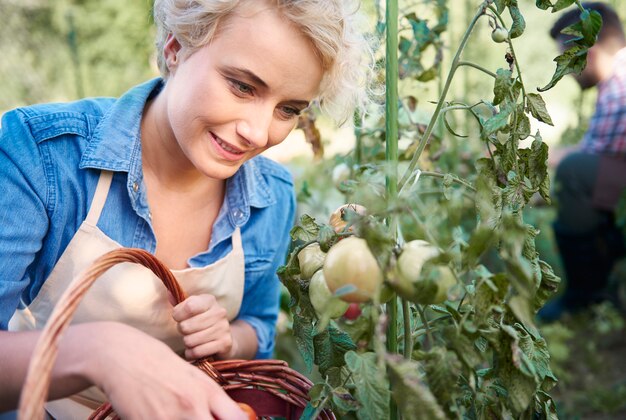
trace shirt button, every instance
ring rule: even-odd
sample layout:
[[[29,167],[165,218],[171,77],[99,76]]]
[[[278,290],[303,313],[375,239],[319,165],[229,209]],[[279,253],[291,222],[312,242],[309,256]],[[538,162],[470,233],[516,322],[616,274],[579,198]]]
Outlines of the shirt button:
[[[243,217],[243,212],[241,210],[237,209],[233,211],[233,215],[235,219],[242,219]]]
[[[134,182],[132,187],[134,192],[138,192],[139,188],[139,186],[137,182]]]

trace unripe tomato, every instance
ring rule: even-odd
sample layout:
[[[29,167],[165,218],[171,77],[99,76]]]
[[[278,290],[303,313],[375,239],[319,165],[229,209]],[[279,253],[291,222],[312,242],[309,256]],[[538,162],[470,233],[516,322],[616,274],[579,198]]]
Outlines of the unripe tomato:
[[[255,411],[249,405],[244,403],[238,402],[239,407],[248,415],[248,420],[253,420],[257,419],[257,416]]]
[[[394,291],[388,284],[384,283],[383,283],[380,289],[379,297],[379,301],[381,304],[386,303],[388,303],[391,299],[395,297],[396,295]]]
[[[403,246],[402,251],[397,261],[397,269],[402,281],[413,282],[418,280],[423,266],[425,262],[439,255],[439,251],[438,248],[423,240],[414,240],[407,243]]]
[[[318,270],[312,277],[308,288],[310,301],[319,317],[326,313],[332,318],[337,318],[344,314],[348,308],[349,304],[334,296],[328,287],[322,270]]]
[[[298,260],[302,279],[310,279],[316,271],[322,268],[326,255],[323,251],[321,251],[319,243],[313,243],[302,249],[298,254]]]
[[[440,254],[439,249],[425,241],[417,240],[405,244],[397,261],[395,275],[392,279],[390,284],[399,295],[413,302],[423,304],[431,304],[440,303],[448,299],[448,290],[456,283],[456,279],[450,267],[435,260]]]
[[[382,272],[375,258],[372,254],[365,240],[357,237],[347,237],[330,248],[323,266],[323,272],[329,289],[334,293],[344,286],[351,285],[357,289],[339,297],[346,302],[365,302],[371,299],[378,291],[383,280]]]
[[[456,279],[452,271],[449,267],[445,266],[438,266],[437,269],[437,274],[434,280],[437,287],[437,292],[434,298],[432,303],[438,304],[443,302],[448,299],[448,292],[452,286],[456,285]]]
[[[343,182],[348,180],[350,176],[351,171],[349,166],[345,163],[340,163],[334,167],[332,174],[332,179],[335,186],[338,187]]]
[[[348,308],[343,315],[343,319],[344,318],[348,320],[355,320],[360,316],[362,312],[360,307],[358,303],[350,303]]]
[[[497,27],[492,31],[491,36],[492,40],[497,43],[501,43],[507,40],[509,35],[508,31],[505,29],[501,27]]]
[[[361,215],[365,215],[367,210],[365,207],[357,204],[345,204],[336,209],[331,215],[329,222],[330,226],[338,233],[343,232],[346,226],[347,226],[348,222],[345,218],[347,211],[352,211],[357,213]],[[352,232],[352,227],[347,230]]]

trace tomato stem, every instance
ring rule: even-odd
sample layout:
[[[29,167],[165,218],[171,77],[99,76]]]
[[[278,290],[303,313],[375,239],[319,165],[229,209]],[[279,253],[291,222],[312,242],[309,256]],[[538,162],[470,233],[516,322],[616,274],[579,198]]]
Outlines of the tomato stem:
[[[385,17],[386,25],[386,109],[385,117],[386,123],[386,176],[386,189],[388,206],[396,201],[398,194],[398,83],[399,76],[398,57],[398,0],[387,0]],[[393,298],[387,304],[387,313],[389,317],[388,327],[386,335],[386,349],[392,354],[398,352],[398,329],[397,325],[398,309],[397,298]],[[394,399],[389,397],[389,411],[391,420],[398,420],[398,409]],[[386,219],[391,231],[396,238],[396,217]]]
[[[404,324],[404,350],[403,354],[406,359],[410,359],[411,357],[413,342],[412,344],[411,324],[411,320],[409,304],[408,300],[402,299],[403,318]]]
[[[418,310],[419,315],[425,329],[428,341],[428,348],[429,348],[434,344],[434,340],[432,334],[425,312],[422,306],[420,305],[416,305]]]
[[[410,162],[408,167],[403,176],[398,187],[400,191],[411,176],[414,169],[424,149],[428,143],[431,134],[437,121],[452,81],[457,69],[458,69],[461,55],[478,20],[484,15],[487,8],[492,2],[492,0],[486,0],[481,4],[469,25],[463,37],[452,61],[449,73],[430,121]]]
[[[458,67],[465,66],[472,67],[481,71],[489,75],[494,78],[498,77],[497,76],[496,74],[481,66],[475,63],[467,61],[459,61],[458,63]]]

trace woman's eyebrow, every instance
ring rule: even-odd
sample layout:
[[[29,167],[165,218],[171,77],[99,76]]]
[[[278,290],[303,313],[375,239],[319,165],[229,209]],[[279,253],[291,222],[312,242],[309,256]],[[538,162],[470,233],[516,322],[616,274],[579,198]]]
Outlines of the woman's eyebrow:
[[[247,69],[238,67],[226,66],[225,71],[238,76],[243,76],[247,78],[252,82],[256,84],[265,89],[269,88],[268,84],[253,72]],[[305,100],[295,100],[287,101],[295,105],[300,106],[303,108],[307,108],[310,104],[310,102]]]
[[[292,101],[287,101],[288,103],[302,108],[303,109],[309,107],[310,103],[309,101],[303,100],[290,100]]]
[[[264,88],[268,88],[269,87],[266,82],[261,79],[261,78],[251,71],[245,68],[231,67],[230,66],[225,69],[230,72],[245,76],[251,81],[260,86]]]

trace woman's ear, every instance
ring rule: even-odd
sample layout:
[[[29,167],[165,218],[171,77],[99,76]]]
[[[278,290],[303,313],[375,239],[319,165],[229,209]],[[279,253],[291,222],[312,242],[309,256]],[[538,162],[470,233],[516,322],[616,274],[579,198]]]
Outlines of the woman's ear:
[[[176,67],[178,65],[180,53],[182,46],[176,38],[171,32],[167,38],[164,47],[163,51],[165,62],[169,71],[172,72]]]

